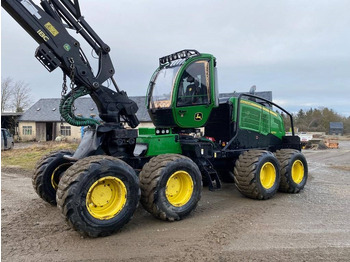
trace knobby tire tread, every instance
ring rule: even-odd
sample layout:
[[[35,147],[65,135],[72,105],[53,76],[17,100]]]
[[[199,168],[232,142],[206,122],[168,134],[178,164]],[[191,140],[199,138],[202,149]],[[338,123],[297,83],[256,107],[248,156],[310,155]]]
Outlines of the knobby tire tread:
[[[118,162],[123,166],[129,166],[124,162],[117,158],[110,156],[102,155],[98,155],[85,158],[77,162],[66,171],[59,184],[56,196],[57,204],[62,216],[63,216],[68,224],[82,235],[90,237],[107,236],[112,234],[121,228],[110,229],[112,230],[100,232],[98,228],[94,229],[94,228],[90,226],[81,230],[81,225],[79,225],[79,221],[78,216],[71,206],[71,202],[74,201],[74,196],[73,198],[75,184],[79,183],[80,179],[85,175],[89,168],[92,163],[102,165],[98,162],[104,159],[106,159],[111,161]],[[128,223],[132,217],[131,215],[123,224],[124,225]],[[140,196],[140,190],[138,195],[138,199]]]
[[[296,187],[295,188],[291,186],[291,179],[288,174],[288,168],[290,164],[290,160],[294,154],[296,154],[301,153],[297,150],[293,149],[280,149],[282,150],[277,150],[275,155],[279,162],[280,166],[280,170],[281,178],[280,182],[279,191],[287,193],[298,193],[302,190],[300,188]]]
[[[160,178],[162,168],[164,168],[170,161],[174,161],[181,158],[186,158],[185,156],[173,154],[163,154],[165,155],[160,155],[151,159],[148,163],[146,163],[142,170],[140,174],[141,202],[142,206],[149,212],[160,219],[165,220],[173,221],[174,219],[169,217],[154,204],[155,199],[154,199],[156,188]]]
[[[44,184],[43,176],[46,168],[50,163],[52,161],[59,155],[61,154],[66,155],[71,155],[75,152],[74,151],[68,150],[57,150],[59,151],[54,151],[47,154],[43,156],[37,161],[36,166],[36,167],[32,176],[32,184],[35,191],[39,196],[41,198],[52,205],[56,205],[56,199],[52,199],[43,189],[43,182]]]
[[[256,174],[258,165],[260,158],[266,155],[273,155],[271,152],[263,150],[249,150],[251,151],[246,151],[242,154],[239,157],[235,164],[234,171],[234,177],[236,188],[245,196],[253,199],[257,199],[261,200],[271,198],[265,196],[260,192],[258,186],[256,179]]]
[[[175,161],[179,159],[189,159],[185,156],[176,154],[166,154],[162,155],[158,155],[157,157],[153,157],[143,168],[140,174],[140,178],[141,198],[140,202],[145,209],[154,216],[162,220],[173,221],[181,218],[176,218],[168,215],[163,211],[159,209],[155,202],[156,201],[155,197],[157,188],[163,168],[166,167],[169,162]]]

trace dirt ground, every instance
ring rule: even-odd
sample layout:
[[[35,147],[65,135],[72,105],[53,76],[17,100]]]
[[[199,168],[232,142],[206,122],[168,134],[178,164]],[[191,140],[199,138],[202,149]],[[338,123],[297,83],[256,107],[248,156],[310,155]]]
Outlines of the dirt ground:
[[[83,238],[67,226],[57,209],[44,202],[35,194],[31,184],[31,175],[14,170],[3,169],[1,176],[1,249],[2,261],[177,261],[350,261],[350,141],[342,141],[339,149],[314,151],[309,149],[304,151],[309,164],[309,180],[303,192],[295,195],[279,193],[272,199],[265,201],[252,200],[242,197],[232,184],[224,184],[222,191],[211,192],[204,188],[201,201],[195,212],[185,220],[177,222],[164,222],[151,217],[140,205],[133,218],[119,233],[108,237],[95,239]]]

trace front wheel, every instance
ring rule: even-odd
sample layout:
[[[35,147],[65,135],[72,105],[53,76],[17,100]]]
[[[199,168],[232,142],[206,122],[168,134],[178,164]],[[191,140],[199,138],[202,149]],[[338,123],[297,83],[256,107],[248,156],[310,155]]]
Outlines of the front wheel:
[[[184,156],[175,154],[164,154],[152,158],[143,168],[140,174],[140,185],[142,194],[141,199],[141,203],[146,210],[154,216],[163,220],[173,221],[182,219],[191,213],[196,207],[201,196],[202,185],[201,174],[197,165],[190,159]]]
[[[56,205],[56,193],[59,181],[64,173],[72,164],[70,161],[64,158],[64,155],[72,156],[73,152],[69,150],[62,150],[58,151],[52,152],[44,156],[37,162],[36,167],[34,173],[32,177],[32,184],[37,194],[44,200],[52,205]]]
[[[91,156],[78,161],[66,171],[59,184],[57,192],[57,205],[70,226],[84,236],[94,237],[110,235],[124,226],[130,220],[136,209],[140,196],[139,182],[135,171],[126,163],[116,158],[109,156]]]

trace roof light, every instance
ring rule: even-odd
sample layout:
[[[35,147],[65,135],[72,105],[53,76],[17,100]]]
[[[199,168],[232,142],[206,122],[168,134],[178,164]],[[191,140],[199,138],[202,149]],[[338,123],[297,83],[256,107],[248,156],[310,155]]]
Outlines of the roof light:
[[[186,50],[179,51],[175,53],[162,57],[159,59],[160,65],[165,65],[163,64],[169,63],[172,61],[174,61],[180,59],[186,59],[191,57],[200,55],[200,54],[197,50],[193,50],[185,49]]]

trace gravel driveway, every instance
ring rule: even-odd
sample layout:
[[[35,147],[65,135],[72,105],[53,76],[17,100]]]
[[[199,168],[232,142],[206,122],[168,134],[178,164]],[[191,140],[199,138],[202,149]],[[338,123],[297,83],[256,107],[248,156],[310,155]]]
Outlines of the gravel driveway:
[[[340,149],[317,151],[304,151],[309,164],[309,180],[303,192],[295,195],[279,193],[272,199],[265,201],[250,200],[241,196],[232,184],[224,184],[222,191],[211,192],[204,187],[202,198],[196,211],[185,220],[171,223],[157,220],[147,213],[140,205],[131,221],[118,233],[109,237],[94,239],[84,239],[68,226],[56,208],[44,202],[37,196],[32,187],[30,174],[3,169],[1,177],[1,207],[2,229],[1,247],[2,261],[181,261],[350,261],[350,141],[340,143]]]

